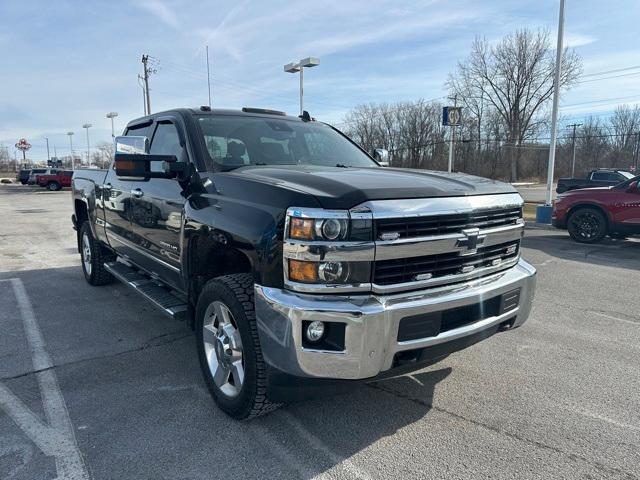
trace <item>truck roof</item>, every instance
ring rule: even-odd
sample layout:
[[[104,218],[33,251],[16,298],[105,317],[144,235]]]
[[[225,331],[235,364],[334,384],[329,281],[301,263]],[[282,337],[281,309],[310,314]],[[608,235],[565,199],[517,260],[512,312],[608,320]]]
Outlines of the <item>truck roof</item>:
[[[203,115],[217,115],[240,116],[270,118],[280,118],[295,121],[303,121],[300,117],[289,115],[283,112],[275,110],[246,107],[242,109],[225,109],[202,107],[194,108],[177,108],[153,113],[153,114],[137,118],[129,122],[126,127],[128,127],[142,123],[149,122],[157,117],[169,114],[179,114],[184,116]]]

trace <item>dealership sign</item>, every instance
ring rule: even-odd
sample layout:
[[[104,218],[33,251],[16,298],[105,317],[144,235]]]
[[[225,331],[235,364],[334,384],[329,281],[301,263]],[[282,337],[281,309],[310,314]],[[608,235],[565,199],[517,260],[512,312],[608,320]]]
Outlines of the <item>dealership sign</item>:
[[[31,146],[25,138],[21,138],[15,145],[16,148],[24,152],[30,149],[32,147]]]

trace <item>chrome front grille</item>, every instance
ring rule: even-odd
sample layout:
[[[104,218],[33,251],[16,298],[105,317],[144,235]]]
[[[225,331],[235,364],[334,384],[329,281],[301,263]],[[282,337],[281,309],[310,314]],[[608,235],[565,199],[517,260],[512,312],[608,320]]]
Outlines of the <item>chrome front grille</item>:
[[[375,263],[374,276],[373,282],[377,285],[390,285],[408,283],[425,279],[441,280],[448,277],[455,281],[455,276],[467,274],[498,266],[508,265],[518,258],[519,252],[519,241],[518,241],[478,248],[476,253],[463,256],[456,252],[379,261]]]
[[[519,206],[511,208],[497,208],[467,213],[432,216],[401,218],[386,218],[376,220],[376,239],[402,239],[446,234],[460,232],[464,229],[473,228],[484,229],[516,224],[522,216],[522,210]]]
[[[453,284],[490,275],[513,266],[518,262],[520,242],[524,232],[522,213],[523,201],[518,193],[462,197],[374,201],[366,202],[351,212],[370,212],[373,218],[375,251],[371,282],[373,292],[383,294]]]

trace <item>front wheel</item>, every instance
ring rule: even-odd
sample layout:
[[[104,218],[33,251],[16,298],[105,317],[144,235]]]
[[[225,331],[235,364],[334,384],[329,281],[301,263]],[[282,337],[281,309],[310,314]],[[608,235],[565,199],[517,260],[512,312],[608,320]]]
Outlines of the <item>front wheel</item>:
[[[233,274],[219,277],[208,282],[200,294],[197,305],[195,326],[198,355],[205,382],[216,404],[227,414],[236,419],[245,419],[256,417],[274,410],[278,405],[269,401],[266,396],[266,368],[260,347],[256,324],[253,299],[254,284],[251,274]]]
[[[579,208],[570,215],[567,226],[568,231],[572,239],[580,243],[596,243],[602,240],[607,234],[607,220],[600,210],[592,208]]]

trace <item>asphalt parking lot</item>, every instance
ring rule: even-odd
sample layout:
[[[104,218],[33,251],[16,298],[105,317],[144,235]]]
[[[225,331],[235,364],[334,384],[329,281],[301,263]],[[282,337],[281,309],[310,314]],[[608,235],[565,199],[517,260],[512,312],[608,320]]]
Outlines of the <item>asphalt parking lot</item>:
[[[355,387],[350,394],[292,405],[252,422],[239,423],[226,417],[211,402],[199,370],[191,329],[166,319],[121,284],[92,288],[83,279],[70,220],[70,192],[47,192],[34,187],[0,184],[0,479],[138,479],[248,479],[505,478],[640,478],[640,241],[609,241],[595,247],[574,244],[564,232],[528,229],[523,256],[538,268],[538,289],[532,316],[522,328],[496,336],[415,374]]]

